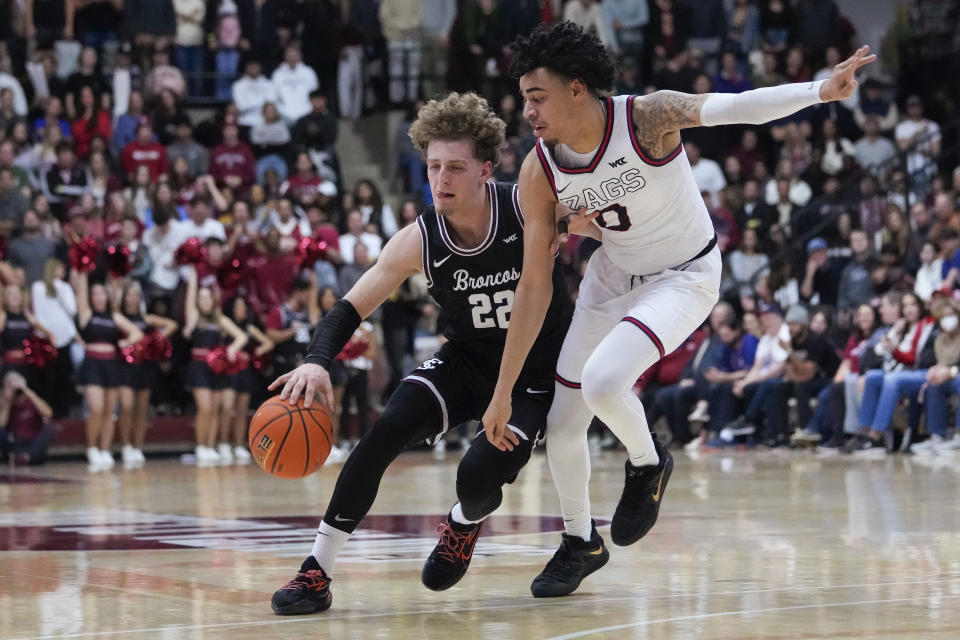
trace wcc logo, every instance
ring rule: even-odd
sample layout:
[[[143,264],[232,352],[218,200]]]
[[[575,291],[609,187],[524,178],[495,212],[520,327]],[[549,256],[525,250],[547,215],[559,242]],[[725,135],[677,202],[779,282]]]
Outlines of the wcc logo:
[[[615,168],[619,166],[624,166],[626,163],[625,157],[622,157],[612,162],[608,162],[608,163],[611,168]]]

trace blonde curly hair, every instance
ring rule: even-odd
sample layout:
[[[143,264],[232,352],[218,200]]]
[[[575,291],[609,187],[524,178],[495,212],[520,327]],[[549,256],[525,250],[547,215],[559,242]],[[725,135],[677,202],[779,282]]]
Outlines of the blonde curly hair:
[[[472,92],[463,94],[452,92],[441,100],[432,100],[420,109],[416,121],[411,125],[408,134],[414,145],[422,153],[426,154],[429,143],[434,140],[453,140],[468,139],[473,142],[475,156],[482,161],[489,161],[496,165],[499,159],[500,150],[505,141],[505,123],[492,111],[486,99]]]

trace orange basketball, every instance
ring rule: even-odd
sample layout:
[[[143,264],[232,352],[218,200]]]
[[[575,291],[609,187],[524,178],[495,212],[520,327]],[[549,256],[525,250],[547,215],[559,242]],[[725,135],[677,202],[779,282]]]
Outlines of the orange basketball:
[[[334,438],[330,417],[318,401],[313,403],[309,409],[304,407],[302,397],[294,407],[288,401],[276,396],[267,400],[258,408],[249,425],[248,438],[249,447],[254,460],[269,474],[283,478],[300,478],[317,471],[323,464],[330,453]]]

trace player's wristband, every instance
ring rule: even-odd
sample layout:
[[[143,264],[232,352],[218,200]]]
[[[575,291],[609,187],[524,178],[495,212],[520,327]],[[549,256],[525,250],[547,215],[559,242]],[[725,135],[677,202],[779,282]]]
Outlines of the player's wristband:
[[[354,307],[348,300],[340,299],[317,327],[312,338],[305,361],[307,363],[318,365],[328,370],[332,361],[343,349],[363,320]]]

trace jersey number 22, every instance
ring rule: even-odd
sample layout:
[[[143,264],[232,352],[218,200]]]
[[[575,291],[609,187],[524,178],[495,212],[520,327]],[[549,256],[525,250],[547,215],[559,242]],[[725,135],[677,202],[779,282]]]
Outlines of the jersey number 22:
[[[472,307],[472,316],[475,329],[486,329],[498,327],[505,330],[509,327],[509,317],[514,300],[514,292],[510,290],[504,290],[495,293],[491,296],[485,293],[474,293],[468,297],[468,302]]]

